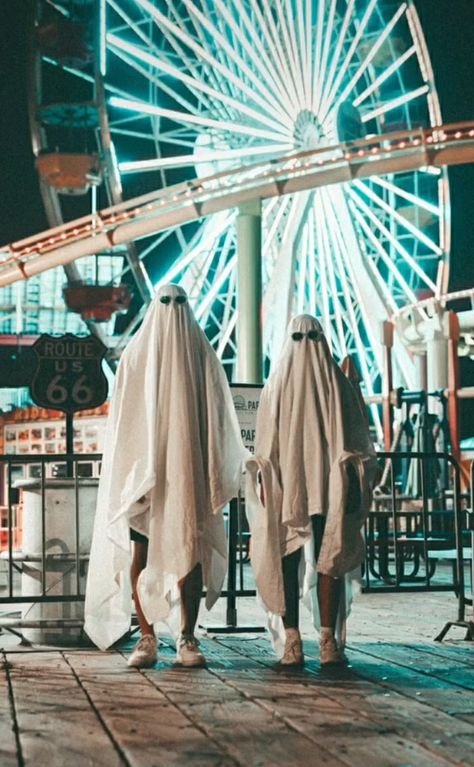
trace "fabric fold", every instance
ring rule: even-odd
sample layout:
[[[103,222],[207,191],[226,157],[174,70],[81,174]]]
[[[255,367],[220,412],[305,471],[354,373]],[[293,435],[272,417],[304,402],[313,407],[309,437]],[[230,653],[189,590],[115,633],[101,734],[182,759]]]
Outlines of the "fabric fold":
[[[319,574],[345,578],[345,594],[341,601],[339,636],[344,636],[344,621],[348,611],[353,571],[363,562],[365,550],[361,531],[370,505],[372,485],[376,469],[375,453],[360,400],[332,357],[320,323],[309,315],[299,315],[290,322],[281,355],[262,392],[257,416],[255,457],[247,465],[246,501],[252,538],[252,561],[258,592],[268,611],[274,616],[284,615],[284,597],[281,558],[300,548],[306,549],[300,579],[304,601],[312,609],[314,622],[317,627],[317,579]],[[317,562],[315,561],[311,519],[313,515],[325,515],[325,526]],[[275,638],[282,629],[282,622],[271,616],[270,623]],[[264,505],[257,481],[259,474],[262,478],[265,501]]]
[[[148,560],[139,578],[138,589],[142,610],[150,624],[166,618],[177,627],[179,601],[178,582],[201,562],[209,609],[219,596],[227,569],[227,548],[222,510],[238,492],[243,464],[249,455],[242,442],[231,394],[223,368],[191,311],[185,291],[177,285],[165,285],[160,288],[146,314],[141,328],[129,343],[120,360],[108,418],[86,593],[85,629],[93,641],[103,649],[117,641],[130,626],[131,598],[129,571],[131,560],[130,527],[148,537]]]

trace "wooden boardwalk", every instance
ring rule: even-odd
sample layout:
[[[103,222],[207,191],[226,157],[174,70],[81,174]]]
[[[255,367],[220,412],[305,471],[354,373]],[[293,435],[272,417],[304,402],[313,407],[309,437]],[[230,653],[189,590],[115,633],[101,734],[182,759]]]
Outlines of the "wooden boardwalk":
[[[440,645],[431,640],[447,619],[455,617],[454,595],[442,594],[375,594],[359,596],[349,624],[349,668],[337,671],[320,670],[315,636],[306,618],[303,622],[307,662],[303,670],[279,672],[265,635],[221,635],[201,639],[209,663],[206,669],[183,669],[174,665],[174,648],[169,636],[162,637],[158,665],[150,671],[128,669],[124,660],[133,642],[107,654],[90,649],[26,648],[13,635],[0,635],[3,661],[0,680],[0,767],[119,766],[142,767],[271,767],[275,765],[338,767],[448,767],[474,764],[474,648],[455,631]],[[261,622],[262,617],[251,599],[239,603],[239,621]],[[204,621],[216,623],[223,619],[223,604]]]

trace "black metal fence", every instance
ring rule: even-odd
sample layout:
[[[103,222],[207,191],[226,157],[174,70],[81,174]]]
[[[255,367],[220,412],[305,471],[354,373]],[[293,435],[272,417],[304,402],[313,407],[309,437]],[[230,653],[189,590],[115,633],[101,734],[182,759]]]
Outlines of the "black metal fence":
[[[366,558],[363,568],[363,588],[364,592],[443,591],[454,591],[457,597],[457,620],[448,623],[436,639],[442,639],[452,625],[465,626],[468,638],[474,639],[474,618],[466,619],[466,607],[472,604],[474,571],[473,512],[473,469],[471,465],[470,493],[461,491],[461,472],[458,462],[448,453],[406,451],[408,452],[378,453],[383,481],[374,491],[373,503],[365,524]],[[470,572],[470,598],[466,586],[466,569]],[[406,467],[407,461],[410,465],[411,479]],[[399,477],[406,477],[401,483]]]
[[[384,483],[375,488],[372,506],[367,519],[365,531],[367,553],[364,571],[364,587],[366,591],[381,590],[390,591],[413,590],[458,590],[458,585],[463,588],[464,570],[461,565],[463,557],[463,543],[468,548],[466,520],[467,497],[461,493],[461,479],[459,465],[449,453],[408,452],[380,453],[378,457],[383,471]],[[412,478],[411,487],[403,486],[397,481],[406,460],[410,461]],[[453,564],[451,575],[439,572],[438,565],[449,562]],[[441,488],[433,480],[437,473],[447,478]]]
[[[77,640],[82,630],[84,593],[101,458],[100,454],[53,454],[49,455],[0,456],[0,610],[3,604],[11,609],[3,609],[0,619],[0,628],[21,629],[24,637],[34,641]]]

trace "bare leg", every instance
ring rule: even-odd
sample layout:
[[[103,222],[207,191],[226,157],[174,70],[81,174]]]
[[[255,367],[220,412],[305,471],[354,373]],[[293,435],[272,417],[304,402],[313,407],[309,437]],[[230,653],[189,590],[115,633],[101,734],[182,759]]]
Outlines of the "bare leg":
[[[318,574],[318,598],[321,622],[320,631],[320,662],[322,666],[333,664],[338,664],[345,663],[346,659],[342,647],[338,645],[335,636],[335,632],[338,612],[341,598],[343,598],[343,583],[341,578],[333,578],[327,575]]]
[[[142,571],[146,566],[148,547],[148,543],[134,541],[133,546],[133,555],[131,569],[132,593],[139,625],[142,636],[149,635],[154,636],[154,630],[152,625],[148,623],[142,610],[137,592],[137,584],[139,576]]]
[[[302,665],[304,661],[303,650],[299,628],[299,584],[298,573],[301,555],[301,548],[282,558],[283,581],[286,611],[283,617],[283,622],[286,637],[283,656],[279,659],[279,664],[283,666],[298,666]]]
[[[321,626],[331,628],[333,632],[335,631],[341,593],[341,579],[335,578],[320,573],[318,576],[318,599],[319,605]]]
[[[282,563],[283,577],[286,612],[283,618],[283,622],[285,629],[293,628],[298,630],[299,622],[299,591],[298,572],[301,553],[301,549],[298,550],[282,558]]]
[[[179,582],[181,598],[181,633],[187,635],[193,635],[198,615],[203,586],[202,565],[198,563],[188,575]]]
[[[341,580],[324,574],[318,573],[318,599],[320,615],[320,626],[334,635],[337,617],[341,595]],[[314,515],[311,517],[315,547],[315,554],[316,562],[318,561],[325,528],[325,517],[318,515]]]

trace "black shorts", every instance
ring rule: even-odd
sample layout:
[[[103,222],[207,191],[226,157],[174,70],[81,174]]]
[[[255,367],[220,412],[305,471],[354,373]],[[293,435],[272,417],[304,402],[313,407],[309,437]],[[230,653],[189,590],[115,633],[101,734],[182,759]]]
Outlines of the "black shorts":
[[[313,514],[311,518],[312,527],[314,539],[315,559],[317,563],[319,557],[326,521],[326,516],[318,514]]]
[[[135,542],[140,543],[148,543],[148,538],[144,535],[131,528],[130,529],[130,539]]]
[[[359,478],[353,466],[350,462],[347,467],[348,479],[348,489],[346,507],[346,514],[355,513],[359,511],[361,505],[362,499]],[[314,538],[315,557],[316,561],[318,560],[324,534],[326,522],[326,515],[315,514],[311,516],[312,529]]]

